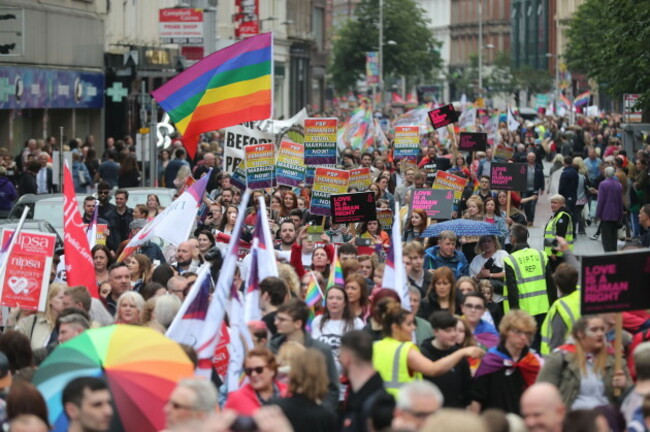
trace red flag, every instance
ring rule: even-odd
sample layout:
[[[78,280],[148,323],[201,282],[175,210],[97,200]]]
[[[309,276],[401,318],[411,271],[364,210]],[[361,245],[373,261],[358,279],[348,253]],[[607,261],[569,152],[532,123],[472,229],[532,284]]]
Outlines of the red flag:
[[[66,268],[67,284],[70,286],[82,285],[86,287],[92,297],[98,298],[99,296],[95,275],[94,265],[82,219],[79,210],[74,188],[73,178],[67,163],[64,168],[63,188],[64,196],[64,249]]]

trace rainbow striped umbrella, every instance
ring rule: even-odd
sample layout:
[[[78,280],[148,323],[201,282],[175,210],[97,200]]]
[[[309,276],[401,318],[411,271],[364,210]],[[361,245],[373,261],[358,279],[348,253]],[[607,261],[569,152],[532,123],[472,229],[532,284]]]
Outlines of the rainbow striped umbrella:
[[[150,328],[127,325],[115,325],[87,331],[56,348],[35,373],[33,381],[47,402],[50,422],[56,431],[67,431],[68,423],[62,405],[61,394],[67,383],[78,377],[89,376],[105,378],[112,394],[121,430],[128,432],[155,432],[165,428],[163,408],[170,394],[180,379],[193,376],[193,365],[179,344]]]

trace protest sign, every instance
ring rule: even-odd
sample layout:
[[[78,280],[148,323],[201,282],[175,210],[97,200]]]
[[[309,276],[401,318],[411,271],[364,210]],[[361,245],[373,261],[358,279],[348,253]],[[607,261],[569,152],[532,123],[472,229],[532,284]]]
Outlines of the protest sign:
[[[464,151],[472,152],[477,151],[485,151],[487,147],[487,133],[478,133],[460,132],[459,150]]]
[[[350,175],[349,180],[349,187],[353,187],[359,190],[363,190],[368,188],[372,184],[372,179],[371,175],[370,168],[357,168],[349,171]]]
[[[490,166],[490,188],[493,190],[505,190],[525,192],[527,189],[527,169],[526,164],[520,163],[504,163],[492,162]]]
[[[337,169],[321,167],[317,167],[315,171],[314,183],[313,188],[310,207],[310,212],[315,215],[330,216],[331,211],[330,198],[331,194],[339,194],[347,192],[349,177],[349,172]]]
[[[434,189],[414,189],[411,200],[411,214],[414,209],[420,209],[424,210],[428,217],[433,219],[440,220],[450,219],[451,217],[454,199],[454,190]]]
[[[231,176],[231,185],[238,188],[242,191],[246,190],[246,171],[247,173],[246,164],[246,160],[241,160],[237,165],[234,171]]]
[[[420,152],[419,130],[419,126],[395,126],[394,145],[394,158],[404,158],[406,157],[417,158]]]
[[[494,158],[497,160],[505,161],[510,160],[513,158],[514,154],[514,148],[513,148],[503,145],[499,144],[501,145],[497,145],[496,149],[494,151]]]
[[[18,307],[29,310],[45,311],[46,305],[50,274],[56,239],[55,234],[43,233],[36,233],[21,231],[7,260],[0,278],[1,283],[0,305],[10,307]],[[2,232],[0,244],[6,244],[14,230],[6,229]]]
[[[376,205],[374,192],[365,192],[331,195],[331,209],[332,223],[337,224],[343,224],[359,222],[363,222],[376,219]]]
[[[462,196],[462,194],[468,180],[465,178],[451,174],[445,171],[438,171],[436,174],[435,179],[432,186],[432,189],[437,190],[448,190],[450,189],[454,191],[454,199],[459,200]]]
[[[437,129],[453,123],[458,120],[458,113],[454,109],[453,105],[448,104],[428,112],[428,114],[434,129]]]
[[[650,283],[650,251],[646,250],[592,256],[586,255],[582,257],[581,308],[582,314],[592,314],[650,309],[650,298],[647,294]]]
[[[384,208],[382,209],[376,209],[377,219],[383,231],[390,235],[392,233],[393,217],[393,210]]]
[[[304,145],[287,141],[282,141],[279,148],[276,169],[276,183],[280,185],[284,185],[292,187],[298,187],[304,182],[305,176],[305,167],[303,162],[304,152]]]
[[[312,226],[307,226],[307,236],[309,241],[318,242],[322,242],[322,236],[324,233],[324,227],[320,225],[310,225]]]
[[[313,166],[318,165],[335,165],[337,157],[337,118],[309,118],[304,120],[304,164]]]
[[[305,185],[308,186],[313,186],[314,182],[315,172],[316,167],[310,167],[306,166],[305,175]]]
[[[97,224],[96,227],[96,235],[95,244],[97,244],[106,245],[107,237],[104,233],[108,229],[108,225],[106,224]],[[84,229],[87,233],[89,224],[84,224]]]
[[[246,177],[247,187],[251,189],[273,188],[274,184],[275,164],[275,145],[272,143],[265,144],[251,145],[244,147],[246,164]]]
[[[240,125],[231,127],[226,128],[224,132],[224,145],[223,168],[224,172],[233,173],[239,164],[245,157],[244,148],[249,145],[254,145],[264,143],[274,143],[274,134],[250,128]]]

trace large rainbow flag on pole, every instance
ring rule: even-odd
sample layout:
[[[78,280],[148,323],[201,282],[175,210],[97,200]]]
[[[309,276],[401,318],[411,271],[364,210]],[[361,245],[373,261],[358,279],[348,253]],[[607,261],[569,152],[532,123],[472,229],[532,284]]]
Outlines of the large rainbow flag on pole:
[[[273,39],[271,33],[264,33],[241,41],[211,54],[175,77],[153,92],[153,96],[174,122],[178,131],[182,133],[188,154],[193,158],[198,144],[199,134],[235,125],[247,121],[263,120],[272,117],[272,101]]]

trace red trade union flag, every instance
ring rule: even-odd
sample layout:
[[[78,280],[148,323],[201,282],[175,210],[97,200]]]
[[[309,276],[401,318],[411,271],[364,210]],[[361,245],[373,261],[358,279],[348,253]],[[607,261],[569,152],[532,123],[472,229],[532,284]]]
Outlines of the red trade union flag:
[[[67,278],[67,284],[70,286],[82,285],[86,287],[92,297],[99,298],[98,289],[95,277],[95,271],[92,257],[87,237],[79,210],[74,188],[73,178],[67,163],[64,167],[63,189],[64,199],[64,248]]]

